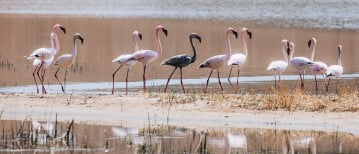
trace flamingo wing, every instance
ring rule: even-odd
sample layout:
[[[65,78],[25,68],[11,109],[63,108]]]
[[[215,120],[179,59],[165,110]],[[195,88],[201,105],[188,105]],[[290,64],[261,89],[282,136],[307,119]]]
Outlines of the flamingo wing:
[[[328,67],[324,62],[316,61],[312,63],[314,64],[310,66],[311,71],[315,74],[322,74],[326,72],[326,70]]]
[[[217,55],[212,57],[211,57],[202,62],[198,67],[200,68],[207,67],[212,68],[210,69],[215,69],[221,67],[225,64],[226,60],[226,55]]]
[[[191,62],[191,57],[189,55],[185,54],[180,54],[182,55],[177,55],[169,58],[165,60],[160,64],[163,65],[170,65],[176,67],[184,67],[188,66]]]
[[[242,66],[246,61],[246,56],[243,54],[239,53],[237,54],[233,54],[229,60],[228,63],[228,65],[235,65]]]
[[[52,48],[40,48],[36,49],[32,54],[29,54],[31,55],[27,58],[30,59],[38,58],[43,59],[50,59],[53,55],[54,57],[54,53],[56,53],[56,49]]]
[[[130,60],[133,55],[131,54],[123,54],[125,55],[121,55],[112,60],[113,63],[118,63],[130,66],[134,65],[136,62],[135,60]]]
[[[66,54],[62,55],[56,58],[54,65],[56,65],[66,67],[70,66],[72,63],[72,55],[70,54]]]
[[[278,61],[274,61],[269,64],[267,68],[268,71],[278,71],[282,73],[287,69],[288,65],[285,61],[279,60]]]

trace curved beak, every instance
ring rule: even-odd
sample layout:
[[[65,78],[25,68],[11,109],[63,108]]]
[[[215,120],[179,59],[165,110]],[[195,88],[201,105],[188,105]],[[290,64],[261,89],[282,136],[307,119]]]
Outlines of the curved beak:
[[[65,27],[61,26],[60,25],[60,29],[65,33],[63,34],[66,34],[66,30]]]
[[[250,40],[252,37],[252,32],[248,30],[247,31],[247,35],[248,33]]]
[[[142,39],[142,34],[140,33],[138,33],[138,36],[141,41]]]
[[[168,30],[164,28],[162,28],[162,30],[165,34],[166,38],[168,34]]]
[[[236,39],[238,38],[238,32],[234,30],[232,30],[233,34],[234,34]]]

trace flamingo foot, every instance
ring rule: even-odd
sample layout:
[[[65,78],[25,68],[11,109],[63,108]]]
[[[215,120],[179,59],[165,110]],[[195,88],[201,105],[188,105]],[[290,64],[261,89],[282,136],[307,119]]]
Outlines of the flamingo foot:
[[[304,89],[304,83],[301,83],[301,89]]]

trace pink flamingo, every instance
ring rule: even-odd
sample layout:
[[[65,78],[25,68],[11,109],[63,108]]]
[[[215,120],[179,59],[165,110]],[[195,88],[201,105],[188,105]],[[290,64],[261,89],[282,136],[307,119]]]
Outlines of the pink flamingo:
[[[308,47],[310,48],[312,47],[311,55],[311,59],[309,60],[313,61],[313,64],[309,67],[311,71],[315,78],[316,89],[316,93],[318,92],[318,88],[316,75],[319,74],[319,75],[323,75],[324,78],[324,76],[327,68],[327,64],[323,63],[325,62],[318,61],[314,61],[315,51],[317,42],[315,38],[311,38],[308,42]]]
[[[281,74],[287,69],[288,65],[288,55],[289,53],[288,40],[284,39],[281,42],[282,48],[282,52],[284,60],[279,60],[273,61],[268,65],[267,70],[273,72],[275,81],[275,87],[277,87],[276,80],[276,74],[278,74],[278,89],[279,87],[280,82],[281,78]]]
[[[208,87],[210,77],[211,77],[213,70],[216,69],[217,71],[218,77],[218,81],[222,92],[223,92],[223,88],[221,84],[219,73],[219,68],[221,67],[230,59],[231,55],[231,45],[229,37],[229,34],[235,34],[233,35],[237,38],[238,37],[238,33],[232,28],[228,28],[226,32],[227,38],[227,53],[224,55],[219,55],[213,56],[207,59],[201,63],[198,67],[198,68],[202,68],[207,67],[211,69],[211,71],[208,77],[205,89],[206,92]]]
[[[309,66],[310,65],[314,64],[313,63],[312,61],[305,57],[294,57],[293,59],[294,49],[294,43],[292,42],[289,43],[290,55],[290,60],[289,58],[290,63],[289,64],[297,69],[298,72],[300,77],[301,83],[301,89],[304,89],[304,77],[305,71]]]
[[[327,69],[325,74],[327,78],[329,78],[326,85],[326,91],[328,92],[330,79],[333,75],[335,77],[337,81],[336,82],[336,92],[338,92],[338,87],[339,77],[342,75],[343,71],[343,67],[341,62],[342,52],[342,45],[339,45],[338,48],[338,65],[330,65]]]
[[[128,92],[128,74],[131,66],[132,66],[137,62],[134,60],[130,60],[130,59],[132,56],[132,54],[123,54],[125,55],[121,55],[112,60],[113,63],[119,63],[120,65],[117,69],[112,75],[113,80],[112,93],[113,95],[114,93],[114,79],[116,74],[122,66],[127,66],[126,81],[126,95]],[[140,41],[142,38],[142,34],[137,31],[134,31],[133,34],[133,39],[135,43],[135,51],[138,51],[139,49],[136,37],[139,37]]]
[[[147,65],[151,62],[155,60],[161,55],[162,51],[162,47],[160,39],[158,34],[161,30],[167,37],[168,30],[167,32],[167,29],[160,25],[161,26],[157,26],[155,30],[156,30],[156,37],[158,45],[158,51],[148,50],[140,50],[133,53],[131,58],[129,59],[131,60],[135,60],[141,62],[143,65],[143,83],[144,87],[143,88],[144,92],[146,92],[146,75],[145,77],[146,69]]]
[[[35,75],[38,70],[38,69],[42,62],[40,59],[35,58],[33,61],[33,64],[32,64],[35,68],[32,74],[33,74],[34,81],[37,89],[37,93],[39,93],[39,90],[37,82]],[[55,58],[50,58],[52,59],[46,60],[44,61],[43,68],[47,69],[51,64],[54,59]],[[55,35],[54,33],[50,33],[50,38],[51,48],[55,48],[54,45],[54,35]],[[40,81],[41,83],[42,77],[41,79],[40,74],[37,74]]]
[[[76,41],[78,38],[81,42],[82,45],[84,40],[83,38],[79,33],[75,33],[73,36],[73,50],[71,54],[65,54],[60,56],[56,58],[54,65],[57,66],[59,66],[55,74],[55,77],[61,86],[62,88],[63,93],[65,93],[66,78],[67,72],[67,68],[69,68],[74,62],[77,55],[77,46]],[[58,70],[62,67],[65,67],[65,71],[64,84],[62,85],[57,76],[57,73],[60,71]]]
[[[233,54],[230,58],[228,62],[228,64],[231,68],[228,77],[228,81],[236,93],[237,90],[238,92],[239,86],[238,80],[239,78],[240,68],[246,61],[246,60],[248,53],[247,45],[244,36],[246,32],[248,34],[250,39],[252,38],[252,32],[246,28],[242,28],[241,30],[241,34],[243,45],[243,53],[239,53]],[[230,79],[231,75],[232,69],[235,66],[237,66],[237,85],[236,90],[232,84]]]
[[[167,81],[166,86],[164,92],[166,92],[169,82],[172,76],[177,68],[180,68],[180,80],[183,92],[185,93],[185,91],[182,79],[182,68],[187,66],[190,64],[195,62],[197,58],[196,50],[193,44],[192,39],[197,39],[201,44],[201,38],[198,34],[194,33],[191,33],[189,36],[189,40],[192,47],[193,52],[193,56],[190,56],[186,54],[177,55],[169,58],[165,60],[160,64],[163,65],[169,65],[175,67],[172,72]]]
[[[34,67],[35,65],[35,70],[33,71],[33,75],[34,79],[37,89],[37,93],[39,93],[39,91],[35,77],[35,72],[37,72],[37,74],[42,85],[42,93],[46,94],[47,93],[43,83],[46,70],[51,64],[54,58],[54,55],[60,50],[60,46],[58,38],[56,32],[56,30],[61,29],[66,35],[66,30],[62,25],[58,24],[57,24],[53,26],[53,31],[50,35],[50,39],[51,47],[49,48],[42,48],[36,49],[29,57],[28,55],[28,59],[34,59],[33,64]],[[40,76],[39,71],[42,70],[42,74],[40,78]]]

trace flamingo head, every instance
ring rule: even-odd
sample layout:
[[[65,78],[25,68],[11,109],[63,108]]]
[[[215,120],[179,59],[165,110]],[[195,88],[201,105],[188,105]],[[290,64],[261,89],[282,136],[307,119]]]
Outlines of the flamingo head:
[[[141,41],[142,39],[142,34],[137,31],[134,31],[133,34],[134,36],[138,36]]]
[[[289,41],[285,42],[287,43],[286,47],[287,49],[287,53],[289,57],[291,53],[290,45],[290,42]]]
[[[283,39],[281,42],[281,44],[284,48],[285,46],[285,48],[286,49],[288,56],[290,52],[289,49],[289,43],[287,39]]]
[[[55,24],[53,28],[54,33],[55,31],[56,30],[61,29],[64,33],[65,34],[66,34],[66,30],[65,27],[59,24]]]
[[[294,46],[295,46],[293,42],[288,42],[288,45],[287,54],[289,50],[289,55],[293,55],[294,50]]]
[[[241,32],[247,32],[248,35],[251,40],[252,36],[252,32],[247,28],[243,28],[242,27]]]
[[[234,34],[236,39],[238,38],[238,32],[236,31],[232,28],[227,28],[227,35],[230,33]]]
[[[189,37],[191,39],[197,39],[201,44],[201,38],[198,34],[194,33],[191,33]]]
[[[316,39],[315,38],[311,38],[308,42],[308,47],[310,48],[313,42],[313,45],[317,44],[316,43]]]
[[[342,51],[342,45],[338,45],[338,49],[339,55]]]
[[[166,37],[167,37],[168,31],[168,30],[163,26],[160,25],[156,27],[156,33],[160,32],[158,31],[163,31]]]
[[[76,33],[75,33],[73,37],[74,40],[79,39],[81,42],[82,45],[84,40],[83,37],[80,35],[82,34]]]

